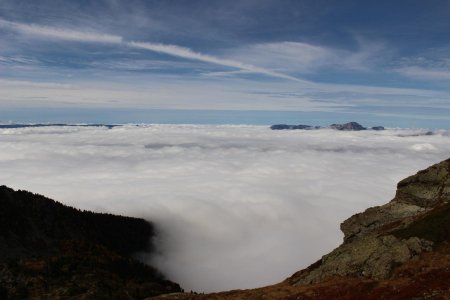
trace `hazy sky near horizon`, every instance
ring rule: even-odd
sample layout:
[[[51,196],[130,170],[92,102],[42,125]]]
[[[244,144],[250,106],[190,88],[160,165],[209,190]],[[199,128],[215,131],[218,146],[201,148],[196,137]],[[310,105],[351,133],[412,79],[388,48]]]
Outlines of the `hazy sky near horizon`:
[[[158,229],[157,255],[146,259],[187,290],[206,291],[256,287],[278,282],[314,262],[339,244],[343,239],[338,225],[346,218],[371,206],[384,204],[393,198],[398,181],[448,157],[450,146],[450,131],[440,131],[428,136],[426,130],[395,130],[346,132],[324,129],[309,131],[274,131],[264,126],[152,125],[116,127],[110,130],[99,127],[55,127],[0,129],[0,170],[0,183],[16,189],[22,189],[41,194],[77,208],[140,217],[153,221]]]
[[[96,1],[30,0],[1,0],[0,5],[0,107],[4,109],[59,108],[69,111],[74,108],[181,109],[197,109],[295,111],[334,113],[368,113],[381,118],[388,113],[399,118],[425,118],[433,128],[433,120],[450,120],[450,27],[450,2],[444,0],[422,1],[418,0],[382,1],[301,1],[281,0],[207,1],[203,0],[185,1],[100,0]]]

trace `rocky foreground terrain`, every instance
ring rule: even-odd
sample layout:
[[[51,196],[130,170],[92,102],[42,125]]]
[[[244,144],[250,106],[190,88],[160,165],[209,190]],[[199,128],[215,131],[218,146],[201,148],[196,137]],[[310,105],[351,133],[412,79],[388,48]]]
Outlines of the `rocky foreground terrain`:
[[[325,299],[450,299],[450,158],[399,182],[395,198],[387,204],[369,209],[353,216],[343,222],[341,228],[345,235],[343,244],[307,268],[296,273],[279,284],[252,290],[239,290],[210,294],[175,294],[163,296],[155,299]]]
[[[0,300],[17,299],[140,299],[165,293],[180,292],[181,288],[176,284],[167,280],[155,269],[132,258],[133,253],[152,250],[151,238],[154,234],[153,225],[145,220],[78,210],[39,195],[23,191],[16,191],[1,185],[0,192]]]

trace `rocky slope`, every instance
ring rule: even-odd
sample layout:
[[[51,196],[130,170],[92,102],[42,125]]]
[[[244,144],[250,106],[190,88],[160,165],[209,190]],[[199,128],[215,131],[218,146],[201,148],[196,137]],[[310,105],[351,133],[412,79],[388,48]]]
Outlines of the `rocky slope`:
[[[16,191],[1,185],[0,190],[0,299],[139,299],[160,294],[181,291],[178,285],[164,279],[158,271],[132,258],[132,254],[142,251],[152,251],[151,238],[154,234],[153,225],[140,219],[77,210],[42,196],[23,191]]]
[[[450,299],[450,158],[399,182],[395,198],[387,204],[369,209],[353,216],[343,222],[341,228],[345,235],[343,244],[306,269],[296,273],[280,284],[252,290],[239,290],[205,295],[181,294],[164,297],[164,299],[383,299]]]

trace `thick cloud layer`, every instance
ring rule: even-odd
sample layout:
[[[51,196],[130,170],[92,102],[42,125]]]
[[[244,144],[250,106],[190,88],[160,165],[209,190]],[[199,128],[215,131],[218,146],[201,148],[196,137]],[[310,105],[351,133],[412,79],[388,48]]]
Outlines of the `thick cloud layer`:
[[[342,132],[331,130],[301,131],[271,131],[267,127],[253,126],[236,126],[153,125],[116,127],[112,129],[84,127],[58,127],[7,129],[0,129],[0,184],[40,193],[79,208],[144,217],[155,222],[160,232],[158,239],[158,255],[153,257],[143,254],[143,258],[158,266],[171,279],[178,282],[187,290],[208,291],[261,286],[279,281],[316,260],[341,242],[339,223],[349,216],[370,206],[384,203],[392,199],[398,180],[450,156],[450,138],[447,131],[425,136],[425,130],[397,130],[354,132]]]

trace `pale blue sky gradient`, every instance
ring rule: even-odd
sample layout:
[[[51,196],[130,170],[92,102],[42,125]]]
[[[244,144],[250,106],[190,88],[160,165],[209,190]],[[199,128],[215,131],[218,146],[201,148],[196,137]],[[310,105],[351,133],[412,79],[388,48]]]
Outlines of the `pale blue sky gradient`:
[[[365,123],[388,123],[394,126],[415,126],[435,128],[448,128],[450,105],[450,2],[445,0],[421,1],[292,1],[288,0],[200,1],[142,1],[100,0],[96,1],[30,0],[5,0],[0,2],[0,107],[2,120],[44,122],[56,120],[71,122],[152,122],[155,118],[161,122],[224,123],[269,123],[286,117],[286,123],[314,123],[319,125],[340,120],[356,120]],[[158,119],[158,110],[176,110]],[[225,115],[211,110],[228,111]],[[181,114],[182,109],[191,112]]]

